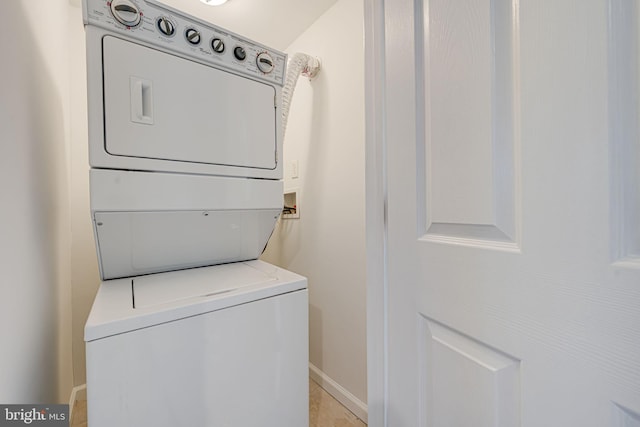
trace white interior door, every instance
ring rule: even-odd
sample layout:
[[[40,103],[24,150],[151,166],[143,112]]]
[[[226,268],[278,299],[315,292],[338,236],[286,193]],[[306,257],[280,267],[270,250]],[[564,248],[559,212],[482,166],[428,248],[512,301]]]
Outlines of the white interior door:
[[[640,146],[638,130],[640,6],[636,0],[399,0],[384,3],[384,135],[387,171],[386,382],[371,378],[385,388],[385,425],[392,427],[567,427],[640,426]]]

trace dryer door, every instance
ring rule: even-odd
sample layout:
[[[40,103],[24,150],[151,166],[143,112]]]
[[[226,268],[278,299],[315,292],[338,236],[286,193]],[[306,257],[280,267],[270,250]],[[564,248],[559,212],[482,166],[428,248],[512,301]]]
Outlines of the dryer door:
[[[277,141],[275,98],[277,90],[272,86],[111,36],[105,36],[103,40],[103,70],[105,150],[111,155],[118,156],[270,170],[276,169]]]

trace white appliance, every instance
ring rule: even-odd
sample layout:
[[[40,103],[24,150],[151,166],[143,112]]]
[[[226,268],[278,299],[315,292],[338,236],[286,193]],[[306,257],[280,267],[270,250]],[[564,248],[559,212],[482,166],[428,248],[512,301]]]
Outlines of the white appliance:
[[[90,426],[258,426],[299,427],[308,425],[308,390],[307,283],[304,277],[256,260],[264,248],[283,206],[281,97],[287,58],[284,54],[170,8],[155,0],[82,0],[87,44],[87,61],[91,210],[102,282],[86,325],[88,417]]]
[[[144,427],[206,426],[217,427],[299,427],[308,425],[308,393],[307,304],[306,278],[257,260],[110,281],[101,285],[85,328],[87,370],[88,426]]]

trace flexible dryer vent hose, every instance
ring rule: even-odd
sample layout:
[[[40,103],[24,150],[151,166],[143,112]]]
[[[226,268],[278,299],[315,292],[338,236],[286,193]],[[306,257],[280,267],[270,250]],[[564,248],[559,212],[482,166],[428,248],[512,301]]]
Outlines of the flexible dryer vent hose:
[[[320,69],[320,63],[318,59],[303,53],[295,53],[288,63],[288,69],[285,83],[283,89],[282,103],[283,105],[282,118],[283,136],[285,135],[290,106],[299,75],[303,75],[307,77],[311,80],[316,76]]]

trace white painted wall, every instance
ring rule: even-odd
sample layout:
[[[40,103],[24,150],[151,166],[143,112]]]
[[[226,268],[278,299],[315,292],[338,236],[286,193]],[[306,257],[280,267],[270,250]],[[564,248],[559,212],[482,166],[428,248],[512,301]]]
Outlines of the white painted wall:
[[[288,53],[302,52],[321,58],[322,71],[313,82],[300,77],[293,100],[284,145],[285,171],[285,189],[300,188],[300,220],[280,220],[263,259],[308,277],[310,305],[310,362],[325,375],[362,402],[366,402],[366,333],[364,135],[364,77],[363,2],[359,0],[339,0],[287,49]],[[291,179],[287,163],[294,160],[299,161],[299,178]]]
[[[85,37],[80,0],[75,0],[79,6],[73,9],[68,30],[70,34],[68,47],[70,68],[69,78],[73,82],[70,95],[71,107],[71,135],[70,172],[71,176],[70,189],[71,196],[70,216],[72,231],[71,255],[73,260],[71,268],[72,303],[73,317],[72,338],[74,385],[78,386],[86,383],[86,372],[84,326],[100,283],[90,211],[89,186],[89,169],[87,116],[86,49]]]
[[[44,403],[67,402],[72,384],[71,350],[70,230],[68,181],[69,133],[69,89],[66,23],[68,19],[68,2],[64,0],[31,1],[21,0],[4,2],[0,6],[0,16],[4,17],[0,32],[0,130],[0,192],[2,203],[0,226],[0,269],[2,276],[0,291],[0,403]]]

